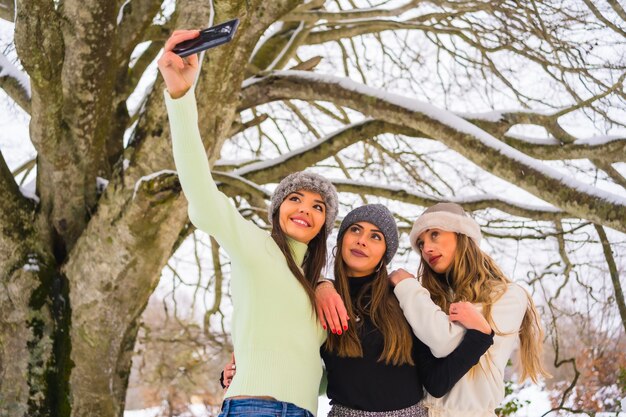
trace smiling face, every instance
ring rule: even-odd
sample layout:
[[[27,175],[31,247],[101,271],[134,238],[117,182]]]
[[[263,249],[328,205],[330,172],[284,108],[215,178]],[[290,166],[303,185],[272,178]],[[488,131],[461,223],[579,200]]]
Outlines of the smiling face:
[[[386,243],[383,233],[374,225],[368,222],[357,222],[347,228],[342,238],[342,242],[341,255],[346,265],[348,275],[352,277],[360,277],[372,274],[378,266],[386,250]]]
[[[288,195],[281,204],[279,210],[279,221],[281,230],[288,236],[297,241],[308,244],[320,231],[325,226],[326,212],[326,206],[323,199],[320,194],[314,192],[303,190],[298,190]]]
[[[457,237],[456,233],[437,229],[428,229],[419,236],[416,243],[423,260],[428,264],[433,271],[440,274],[446,272],[453,262],[457,245]]]

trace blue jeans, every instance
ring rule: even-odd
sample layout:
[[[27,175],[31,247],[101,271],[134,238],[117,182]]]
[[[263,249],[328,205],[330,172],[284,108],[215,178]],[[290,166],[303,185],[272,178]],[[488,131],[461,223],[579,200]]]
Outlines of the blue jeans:
[[[244,416],[267,417],[314,417],[312,413],[291,403],[262,399],[238,399],[225,399],[222,405],[222,410],[218,417],[240,417]]]

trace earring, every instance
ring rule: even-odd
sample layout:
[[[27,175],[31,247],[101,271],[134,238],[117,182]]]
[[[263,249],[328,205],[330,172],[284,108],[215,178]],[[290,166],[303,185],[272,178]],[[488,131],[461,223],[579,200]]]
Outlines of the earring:
[[[333,257],[336,257],[337,253],[337,246],[335,246],[335,248],[334,246],[332,250],[331,250]]]

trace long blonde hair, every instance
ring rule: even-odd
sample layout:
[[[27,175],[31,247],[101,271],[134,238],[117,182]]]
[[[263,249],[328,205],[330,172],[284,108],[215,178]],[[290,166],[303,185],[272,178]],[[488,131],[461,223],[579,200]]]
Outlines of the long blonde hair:
[[[430,292],[432,300],[448,314],[451,303],[462,301],[482,304],[484,316],[496,334],[503,335],[497,328],[491,315],[493,304],[503,296],[512,281],[507,278],[491,257],[484,253],[472,239],[462,233],[457,233],[457,245],[453,262],[445,273],[439,274],[432,270],[428,264],[422,259],[419,270],[423,286]],[[519,330],[520,344],[519,354],[521,361],[521,381],[530,378],[535,384],[540,376],[548,377],[549,375],[543,366],[541,359],[543,348],[543,331],[537,311],[532,298],[526,293],[528,300],[527,308]]]
[[[359,322],[355,319],[357,315],[369,315],[374,325],[383,335],[384,345],[379,361],[387,364],[400,365],[407,364],[414,365],[412,354],[413,344],[412,332],[392,291],[383,257],[379,268],[373,281],[365,286],[353,301],[350,295],[348,279],[347,266],[341,255],[342,251],[342,238],[338,242],[334,268],[335,278],[335,286],[345,305],[351,323],[344,335],[329,334],[325,346],[328,351],[335,353],[341,357],[363,357],[363,352],[358,333]],[[369,286],[371,286],[371,299],[367,299],[362,295],[368,291]]]

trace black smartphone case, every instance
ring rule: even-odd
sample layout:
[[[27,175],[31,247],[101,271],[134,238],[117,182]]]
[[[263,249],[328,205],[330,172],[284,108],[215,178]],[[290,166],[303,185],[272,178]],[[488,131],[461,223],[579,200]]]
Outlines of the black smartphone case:
[[[239,19],[234,19],[224,23],[201,30],[200,35],[196,38],[181,42],[174,47],[172,51],[181,57],[185,57],[199,52],[219,46],[228,42],[233,38],[239,23]]]

